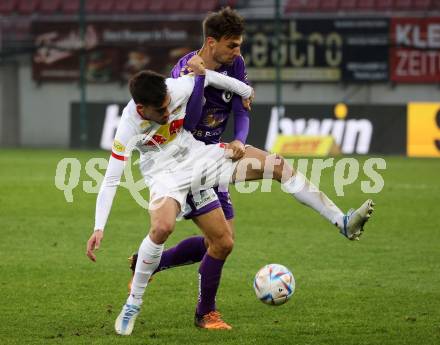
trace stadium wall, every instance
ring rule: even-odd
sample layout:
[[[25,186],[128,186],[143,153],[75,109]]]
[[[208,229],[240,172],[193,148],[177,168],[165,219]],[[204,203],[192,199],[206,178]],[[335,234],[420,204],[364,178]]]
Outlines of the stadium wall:
[[[20,129],[21,138],[21,146],[42,147],[58,147],[65,148],[69,147],[70,137],[70,104],[73,102],[78,102],[80,98],[80,91],[77,82],[65,83],[46,83],[39,85],[32,80],[32,69],[30,64],[25,64],[20,67],[19,75],[20,85],[20,94],[22,125]],[[126,85],[114,83],[112,84],[91,84],[87,86],[87,93],[88,101],[111,102],[127,102],[129,95]],[[47,134],[50,129],[50,135]]]
[[[20,145],[20,105],[18,91],[19,84],[18,75],[18,64],[15,62],[5,62],[0,69],[0,145],[5,146],[16,146]]]
[[[312,104],[323,104],[343,102],[347,103],[376,104],[405,104],[409,102],[418,101],[436,102],[440,101],[440,87],[434,84],[430,85],[412,85],[406,84],[394,85],[390,83],[358,84],[311,83],[305,83],[299,84],[287,83],[283,86],[282,93],[282,103],[287,104],[309,103]],[[256,84],[256,103],[275,103],[276,99],[275,87],[274,84]]]
[[[3,110],[4,101],[3,96],[3,83],[4,85],[3,78],[4,80],[3,71],[3,67],[0,67],[0,144],[3,144],[3,129],[4,113],[5,113]]]
[[[6,102],[1,102],[0,125],[5,123],[5,118],[16,117],[20,119],[20,124],[17,137],[21,139],[15,144],[27,147],[55,147],[68,148],[70,141],[70,117],[71,103],[79,101],[80,95],[77,83],[45,83],[39,84],[32,80],[32,69],[30,63],[22,61],[18,69],[18,76],[17,97],[13,97],[9,94],[6,99],[16,99],[15,110],[10,111],[11,105],[5,106]],[[438,85],[405,84],[395,85],[382,83],[372,84],[364,84],[306,83],[298,84],[289,83],[284,85],[282,91],[284,104],[329,104],[343,102],[350,104],[399,104],[403,105],[415,101],[440,102],[440,91]],[[88,84],[87,89],[87,97],[90,102],[126,103],[129,98],[127,86],[119,83],[109,84]],[[256,96],[256,104],[274,104],[276,97],[274,84],[266,83],[255,84]],[[0,78],[0,82],[5,90],[6,78]],[[5,142],[4,133],[0,130],[2,136],[1,143]],[[5,70],[5,64],[0,70]],[[5,91],[1,94],[5,98]],[[255,118],[251,121],[259,121]]]

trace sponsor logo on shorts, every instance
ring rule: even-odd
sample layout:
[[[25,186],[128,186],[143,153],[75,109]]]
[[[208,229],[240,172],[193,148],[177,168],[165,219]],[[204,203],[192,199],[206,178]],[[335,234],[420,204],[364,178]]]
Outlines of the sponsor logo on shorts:
[[[200,191],[199,195],[195,194],[193,196],[195,208],[198,210],[204,207],[210,203],[214,201],[218,200],[218,198],[215,192],[211,189],[208,190]]]

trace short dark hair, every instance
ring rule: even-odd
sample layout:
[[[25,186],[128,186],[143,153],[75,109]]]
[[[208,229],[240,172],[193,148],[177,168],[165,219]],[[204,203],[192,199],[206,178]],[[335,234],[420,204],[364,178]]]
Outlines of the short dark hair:
[[[147,106],[152,106],[157,108],[161,107],[166,98],[167,92],[167,87],[165,81],[165,76],[150,70],[145,70],[139,72],[132,77],[129,81],[129,88],[131,95],[133,99],[136,104],[141,104]]]
[[[222,37],[229,38],[235,36],[241,36],[244,31],[244,19],[237,12],[229,7],[223,7],[220,11],[211,13],[204,19],[203,24],[203,30],[204,40],[208,37],[212,37],[219,41]]]

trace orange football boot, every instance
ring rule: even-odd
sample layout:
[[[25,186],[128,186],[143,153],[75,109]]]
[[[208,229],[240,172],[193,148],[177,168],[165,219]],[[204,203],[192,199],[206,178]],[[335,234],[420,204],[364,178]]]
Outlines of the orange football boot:
[[[128,294],[130,294],[135,270],[137,259],[137,253],[134,253],[133,255],[128,258],[128,259],[130,263],[130,269],[132,273],[130,280],[128,284]]]
[[[202,316],[196,314],[195,317],[195,325],[200,328],[216,330],[230,330],[233,328],[223,320],[222,321],[221,314],[217,311],[212,311]]]

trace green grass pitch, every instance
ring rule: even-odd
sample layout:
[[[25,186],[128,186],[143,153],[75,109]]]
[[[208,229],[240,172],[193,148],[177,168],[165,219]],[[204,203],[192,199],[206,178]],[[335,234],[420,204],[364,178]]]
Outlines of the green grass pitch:
[[[203,331],[193,327],[193,316],[197,294],[197,265],[176,268],[158,274],[148,288],[142,312],[131,337],[119,337],[114,334],[113,323],[125,299],[129,274],[127,257],[137,248],[148,229],[148,215],[134,201],[126,189],[118,190],[97,263],[92,263],[85,255],[85,246],[93,226],[96,195],[83,193],[82,182],[90,179],[84,172],[85,161],[92,157],[108,157],[104,152],[44,150],[3,150],[0,155],[0,344],[259,344],[378,344],[440,344],[440,160],[385,157],[388,169],[383,172],[385,186],[381,194],[367,195],[361,193],[359,180],[345,188],[345,197],[337,197],[331,182],[331,169],[325,173],[320,187],[343,209],[357,207],[369,196],[376,201],[376,210],[360,242],[350,242],[337,233],[336,229],[312,211],[298,203],[275,186],[272,193],[232,194],[236,212],[236,245],[225,266],[217,301],[218,308],[235,329],[228,332]],[[256,299],[252,287],[253,276],[261,266],[271,262],[284,264],[293,271],[297,284],[295,295],[287,304],[279,307],[266,306]],[[75,157],[81,160],[82,172],[78,187],[73,191],[74,203],[67,203],[62,192],[53,186],[57,162],[64,157]],[[173,245],[185,237],[200,233],[190,221],[179,222],[167,246]]]

